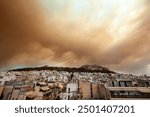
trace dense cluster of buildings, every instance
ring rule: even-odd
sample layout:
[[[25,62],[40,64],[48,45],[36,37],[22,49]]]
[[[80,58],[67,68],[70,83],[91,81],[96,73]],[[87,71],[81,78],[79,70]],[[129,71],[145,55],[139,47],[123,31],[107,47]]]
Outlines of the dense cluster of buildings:
[[[34,70],[30,71],[6,71],[0,72],[0,99],[3,100],[79,100],[112,99],[136,99],[134,98],[141,99],[149,99],[150,97],[150,77],[145,75],[141,76],[137,76],[130,74],[109,73],[93,72],[70,72],[66,71],[48,70],[41,70],[39,71]]]

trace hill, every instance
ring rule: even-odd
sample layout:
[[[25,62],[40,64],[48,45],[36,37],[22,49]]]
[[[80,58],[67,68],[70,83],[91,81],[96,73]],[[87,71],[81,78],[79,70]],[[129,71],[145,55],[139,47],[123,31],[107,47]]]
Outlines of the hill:
[[[51,70],[52,71],[53,70],[60,71],[75,72],[94,72],[109,73],[115,73],[115,72],[110,70],[107,68],[103,67],[99,65],[84,65],[78,68],[74,67],[53,67],[49,66],[45,65],[47,66],[37,67],[33,67],[23,68],[8,70],[11,71],[36,71],[47,70]]]

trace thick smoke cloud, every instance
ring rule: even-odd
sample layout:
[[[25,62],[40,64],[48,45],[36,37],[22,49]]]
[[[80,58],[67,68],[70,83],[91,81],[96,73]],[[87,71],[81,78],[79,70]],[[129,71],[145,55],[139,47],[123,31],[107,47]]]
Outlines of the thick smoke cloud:
[[[43,31],[44,30],[42,30],[45,24],[42,22],[44,22],[42,18],[40,18],[44,16],[43,15],[39,13],[41,12],[39,8],[37,2],[36,4],[35,0],[30,1],[22,0],[16,0],[12,1],[8,0],[1,0],[0,3],[0,41],[1,39],[0,46],[0,64],[1,66],[5,66],[9,65],[9,61],[14,57],[18,55],[29,51],[29,50],[33,51],[29,47],[32,43],[36,43],[36,41],[40,38]]]
[[[112,66],[118,70],[123,71],[129,72],[131,73],[142,74],[146,73],[149,74],[150,55],[148,54],[150,50],[150,45],[149,47],[150,39],[150,23],[149,25],[150,17],[150,13],[148,12],[150,9],[150,2],[148,1],[144,1],[145,5],[143,6],[141,6],[141,8],[143,11],[143,12],[140,17],[137,18],[135,22],[139,22],[139,23],[138,27],[129,34],[126,38],[126,39],[116,45],[110,50],[106,53],[105,52],[106,56],[112,57],[110,61],[104,57],[103,61],[106,60],[106,62],[105,63],[109,65],[112,64]]]
[[[150,48],[149,44],[150,40],[150,26],[149,22],[150,18],[149,10],[150,3],[146,0],[143,3],[140,8],[142,13],[136,18],[132,21],[127,23],[134,26],[134,30],[132,30],[128,33],[120,39],[116,40],[114,36],[110,30],[112,27],[112,21],[117,15],[115,11],[112,14],[107,20],[100,25],[96,25],[88,20],[90,16],[91,16],[92,12],[85,14],[78,18],[74,20],[70,20],[70,6],[71,2],[67,3],[67,8],[60,13],[56,13],[51,9],[48,10],[41,5],[41,1],[35,0],[12,0],[14,1],[6,0],[1,0],[0,4],[0,64],[1,68],[5,68],[20,66],[32,66],[43,65],[47,64],[50,65],[79,66],[83,64],[98,64],[103,65],[118,71],[136,73],[147,73],[150,62],[149,60],[150,58],[149,52]],[[95,3],[92,4],[96,5]]]

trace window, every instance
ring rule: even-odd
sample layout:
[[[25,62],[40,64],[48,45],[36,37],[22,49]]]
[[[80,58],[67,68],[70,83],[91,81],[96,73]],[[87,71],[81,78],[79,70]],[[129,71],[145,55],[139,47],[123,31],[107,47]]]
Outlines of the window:
[[[70,95],[68,95],[68,100],[70,100]]]
[[[125,87],[125,85],[124,81],[120,81],[122,82],[119,82],[119,86],[121,87]]]
[[[126,81],[125,84],[126,87],[131,87],[132,86],[132,82],[130,81]]]
[[[68,88],[68,93],[70,93],[70,88]]]
[[[113,81],[115,82],[112,82],[112,84],[114,87],[118,87],[119,85],[117,81]]]
[[[3,79],[3,76],[0,76],[0,79]]]

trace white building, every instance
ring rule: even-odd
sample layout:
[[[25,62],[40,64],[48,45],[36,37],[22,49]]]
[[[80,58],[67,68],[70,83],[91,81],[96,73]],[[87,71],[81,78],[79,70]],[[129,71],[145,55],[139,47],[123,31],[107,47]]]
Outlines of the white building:
[[[66,89],[66,93],[62,93],[60,94],[60,98],[62,98],[64,100],[68,100],[72,99],[76,97],[78,93],[78,84],[76,83],[68,83]]]
[[[10,72],[1,72],[0,79],[0,85],[4,85],[6,81],[9,81],[17,79],[16,78],[15,74]]]

